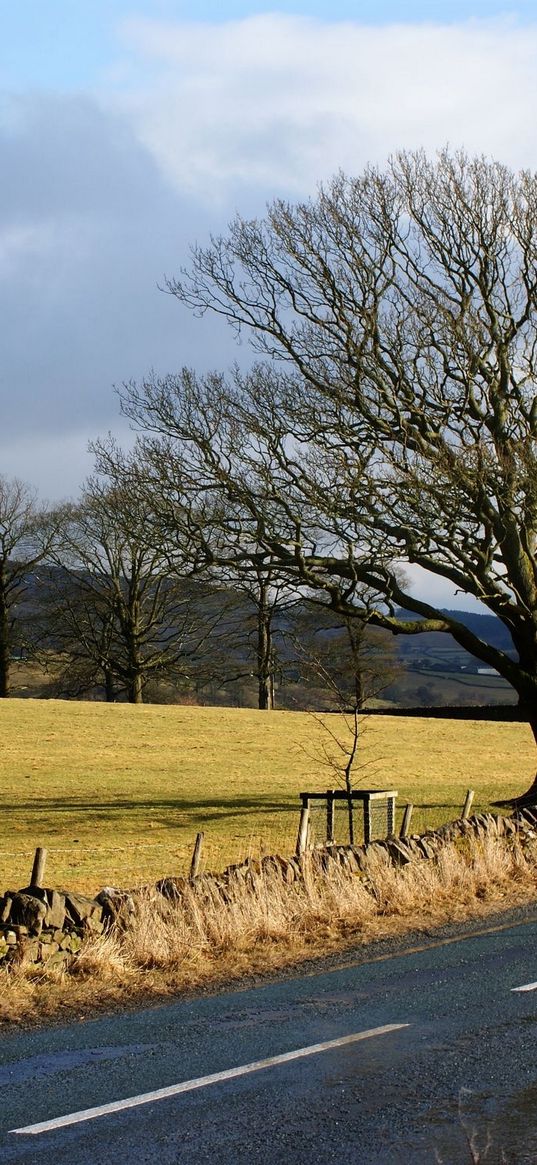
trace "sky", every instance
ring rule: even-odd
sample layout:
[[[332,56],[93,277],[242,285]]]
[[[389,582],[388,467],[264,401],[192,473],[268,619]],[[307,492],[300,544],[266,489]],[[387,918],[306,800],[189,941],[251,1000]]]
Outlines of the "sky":
[[[109,431],[127,440],[113,385],[190,365],[201,370],[231,365],[236,355],[232,334],[220,321],[196,319],[161,287],[188,262],[190,246],[224,230],[236,211],[259,216],[274,197],[302,198],[338,169],[357,174],[370,161],[382,163],[395,149],[458,147],[496,157],[514,167],[537,166],[537,0],[362,0],[183,0],[0,0],[0,472],[32,483],[50,500],[74,496],[91,466],[87,441]]]

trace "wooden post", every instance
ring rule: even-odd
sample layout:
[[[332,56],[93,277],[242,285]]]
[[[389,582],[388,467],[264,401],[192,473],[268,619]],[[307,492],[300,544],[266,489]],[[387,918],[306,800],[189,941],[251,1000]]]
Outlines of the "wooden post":
[[[39,847],[36,848],[31,876],[30,883],[30,887],[42,887],[47,856],[47,849]]]
[[[299,826],[296,847],[296,855],[301,856],[305,851],[307,846],[309,827],[309,821],[310,811],[308,799],[303,799],[302,809],[301,807]]]
[[[201,858],[201,854],[204,836],[204,832],[198,832],[196,838],[192,858],[189,878],[193,879],[197,876]]]
[[[327,845],[334,844],[335,825],[334,822],[334,810],[335,806],[334,797],[335,790],[326,790],[326,796],[327,806],[326,811],[327,815],[326,820],[326,839]]]
[[[405,808],[400,833],[400,838],[405,838],[408,836],[413,810],[413,803],[408,803]]]
[[[468,818],[474,797],[474,790],[468,788],[465,801],[462,812],[462,818],[463,820]]]

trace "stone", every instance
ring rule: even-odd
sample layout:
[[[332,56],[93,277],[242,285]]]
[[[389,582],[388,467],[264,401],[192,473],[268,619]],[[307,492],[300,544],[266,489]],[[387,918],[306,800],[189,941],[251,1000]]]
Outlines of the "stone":
[[[39,935],[42,929],[47,909],[46,904],[34,895],[27,892],[19,892],[13,895],[10,913],[10,922],[14,924],[25,925],[31,935]]]
[[[161,893],[164,897],[173,900],[182,898],[188,885],[188,879],[181,877],[167,877],[156,882],[156,890]],[[114,902],[113,895],[103,901],[102,897],[104,890],[98,896],[97,900],[101,902],[107,910],[109,902]],[[115,890],[114,894],[118,893]]]
[[[388,853],[395,865],[406,865],[412,860],[412,856],[404,842],[396,839],[390,839],[387,843]]]
[[[105,887],[94,900],[101,908],[101,920],[108,924],[117,922],[127,924],[130,916],[134,913],[135,908],[131,894],[127,891],[123,891],[113,887]],[[176,881],[173,879],[165,879],[166,882]]]
[[[44,943],[42,941],[39,945],[39,957],[41,961],[48,962],[54,954],[58,952],[59,948],[58,944],[54,942]]]
[[[60,950],[54,953],[47,962],[47,967],[52,967],[56,966],[61,967],[66,965],[71,960],[72,956],[69,951]]]
[[[64,925],[66,911],[65,906],[65,896],[57,890],[47,890],[47,902],[46,925],[52,929],[62,929]]]
[[[102,933],[104,929],[104,923],[100,919],[90,915],[85,921],[84,926],[85,931],[94,935],[98,935]]]
[[[423,837],[417,839],[418,845],[422,852],[423,856],[427,859],[433,858],[435,856],[435,852],[434,848],[430,843],[430,839],[426,839]]]
[[[20,955],[20,961],[23,963],[34,963],[38,961],[39,957],[39,938],[35,938],[26,941],[20,945],[19,951]]]
[[[8,893],[0,901],[1,905],[0,916],[0,923],[4,923],[9,921],[10,914],[12,901],[12,895]]]
[[[47,890],[41,887],[35,886],[27,886],[20,889],[17,893],[22,894],[26,894],[36,898],[46,905],[47,903]]]
[[[101,921],[103,909],[102,905],[97,901],[80,894],[69,891],[63,891],[66,913],[75,924],[79,926],[83,924],[88,918],[95,918]]]

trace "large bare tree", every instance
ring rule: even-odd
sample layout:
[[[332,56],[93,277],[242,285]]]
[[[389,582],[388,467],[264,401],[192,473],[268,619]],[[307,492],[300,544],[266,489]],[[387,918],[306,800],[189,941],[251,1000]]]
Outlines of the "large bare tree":
[[[276,518],[262,523],[265,549],[306,585],[323,589],[336,609],[356,609],[355,588],[364,585],[380,599],[370,621],[399,633],[448,632],[465,648],[513,684],[537,737],[537,177],[528,173],[514,174],[497,163],[444,153],[434,162],[421,153],[396,157],[384,172],[371,168],[355,179],[339,175],[312,200],[295,205],[274,202],[263,221],[234,220],[227,236],[194,251],[191,271],[167,288],[199,313],[209,309],[226,317],[270,361],[227,384],[216,376],[199,382],[190,374],[127,388],[124,407],[141,424],[191,441],[192,456],[203,464],[208,490],[216,482],[227,490],[230,503],[249,508],[252,527],[261,502]],[[402,561],[420,566],[486,605],[509,629],[514,651],[500,651],[400,583],[394,565]],[[208,409],[208,419],[191,434],[192,399]],[[417,618],[398,618],[396,607],[412,612]]]

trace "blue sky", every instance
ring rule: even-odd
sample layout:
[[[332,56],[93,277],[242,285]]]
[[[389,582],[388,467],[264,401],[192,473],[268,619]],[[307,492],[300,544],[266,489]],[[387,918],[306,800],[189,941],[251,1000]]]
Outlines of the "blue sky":
[[[31,0],[2,0],[0,8],[0,83],[17,89],[51,87],[56,89],[83,88],[97,84],[105,71],[113,65],[120,51],[118,32],[122,22],[138,16],[151,19],[222,23],[266,12],[312,17],[329,22],[352,21],[375,25],[394,23],[438,22],[452,24],[463,21],[507,16],[521,23],[537,19],[537,0],[371,0],[252,0],[145,0]]]

